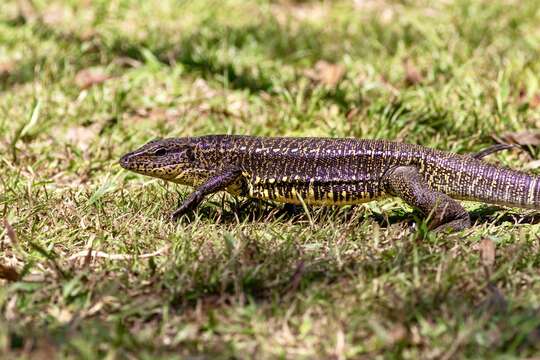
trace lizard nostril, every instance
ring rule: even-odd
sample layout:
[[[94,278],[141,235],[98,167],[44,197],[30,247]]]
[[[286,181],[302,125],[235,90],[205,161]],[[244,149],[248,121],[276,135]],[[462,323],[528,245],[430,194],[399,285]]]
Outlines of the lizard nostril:
[[[125,169],[130,169],[129,162],[129,155],[127,154],[123,156],[122,156],[119,162],[121,166]]]

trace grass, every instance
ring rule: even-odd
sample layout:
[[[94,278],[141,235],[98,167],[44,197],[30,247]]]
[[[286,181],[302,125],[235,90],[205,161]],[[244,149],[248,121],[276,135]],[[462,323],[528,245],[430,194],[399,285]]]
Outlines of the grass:
[[[284,213],[279,205],[215,195],[200,208],[191,223],[172,224],[166,219],[190,189],[122,171],[116,161],[122,154],[155,137],[226,133],[264,135],[355,137],[395,139],[463,153],[478,151],[509,132],[534,130],[540,126],[540,15],[536,1],[277,1],[76,0],[32,1],[0,1],[0,214],[5,220],[0,232],[0,262],[5,276],[19,281],[0,280],[0,353],[9,358],[388,358],[525,358],[540,354],[540,226],[534,212],[468,204],[476,226],[457,234],[435,236],[420,222],[412,229],[416,214],[399,200],[391,199],[353,207],[313,209],[295,216]],[[490,157],[490,161],[521,169],[531,169],[540,151],[531,145],[528,152],[508,151]],[[156,256],[119,259],[85,257],[89,249],[111,254],[141,255],[163,250]]]

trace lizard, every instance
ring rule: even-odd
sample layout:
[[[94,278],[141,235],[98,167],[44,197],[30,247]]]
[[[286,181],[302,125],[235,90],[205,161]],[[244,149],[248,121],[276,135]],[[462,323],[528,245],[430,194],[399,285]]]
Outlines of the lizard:
[[[196,208],[206,196],[222,190],[236,196],[271,200],[288,204],[335,205],[358,204],[390,196],[398,197],[427,217],[429,229],[436,231],[459,231],[472,226],[469,214],[458,200],[470,200],[499,205],[540,210],[540,177],[524,172],[484,162],[483,158],[490,154],[514,146],[502,144],[495,145],[476,154],[457,154],[418,145],[377,139],[294,137],[262,137],[242,135],[208,135],[196,137],[169,138],[154,140],[121,157],[119,165],[128,170],[196,188],[170,217],[175,220]]]

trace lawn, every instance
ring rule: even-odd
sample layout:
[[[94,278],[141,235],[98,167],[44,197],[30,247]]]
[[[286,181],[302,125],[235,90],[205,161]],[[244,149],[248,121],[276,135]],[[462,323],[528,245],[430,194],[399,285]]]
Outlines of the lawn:
[[[406,359],[521,358],[540,355],[540,216],[535,212],[466,202],[475,226],[451,235],[430,233],[414,211],[397,198],[342,208],[308,208],[297,214],[286,212],[281,205],[216,194],[203,204],[190,221],[172,223],[167,218],[191,189],[121,170],[119,156],[157,137],[176,137],[219,133],[276,136],[319,136],[393,139],[461,153],[478,151],[503,138],[525,146],[488,156],[487,161],[539,174],[540,80],[540,8],[537,1],[425,1],[357,0],[353,1],[5,0],[0,2],[0,344],[3,358],[106,358],[110,359],[201,358],[402,358]]]

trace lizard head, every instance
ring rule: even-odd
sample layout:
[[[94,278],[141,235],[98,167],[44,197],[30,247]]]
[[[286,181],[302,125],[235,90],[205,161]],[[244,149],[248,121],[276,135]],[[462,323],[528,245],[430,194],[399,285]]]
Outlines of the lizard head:
[[[121,157],[120,164],[123,168],[134,172],[175,182],[188,185],[194,185],[199,183],[204,174],[205,170],[198,167],[195,155],[194,146],[188,139],[176,138],[153,140],[134,151],[128,153]]]

